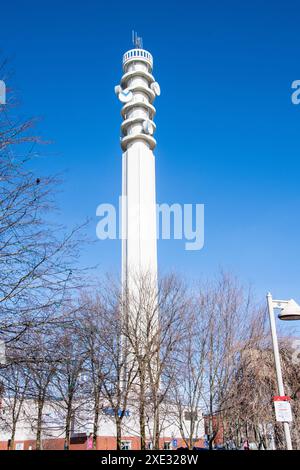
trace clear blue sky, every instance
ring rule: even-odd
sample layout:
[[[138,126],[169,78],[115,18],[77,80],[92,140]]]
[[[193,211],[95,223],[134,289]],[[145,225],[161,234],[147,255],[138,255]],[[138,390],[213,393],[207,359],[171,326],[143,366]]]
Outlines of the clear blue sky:
[[[105,2],[93,0],[14,1],[1,4],[0,48],[14,70],[13,85],[22,100],[21,111],[24,116],[42,116],[39,130],[45,139],[54,141],[43,150],[48,156],[35,165],[41,173],[65,171],[64,192],[58,195],[62,212],[60,217],[69,227],[87,217],[94,218],[90,231],[94,238],[96,222],[95,211],[98,204],[104,202],[116,203],[121,190],[121,151],[119,147],[120,105],[114,94],[114,87],[120,80],[122,54],[131,47],[131,29],[135,29],[143,36],[145,48],[152,52],[155,62],[154,74],[161,86],[162,96],[156,100],[157,114],[157,202],[204,203],[206,209],[205,248],[198,252],[187,252],[182,241],[160,241],[159,246],[159,264],[164,271],[177,270],[192,279],[213,276],[220,267],[233,272],[245,283],[251,283],[259,297],[269,290],[277,297],[293,297],[300,301],[299,185],[300,107],[291,104],[291,82],[300,78],[299,55],[299,21],[300,7],[298,1],[262,2],[257,0],[235,1],[193,1]],[[83,262],[100,263],[99,271],[120,271],[120,242],[99,241],[83,255]]]

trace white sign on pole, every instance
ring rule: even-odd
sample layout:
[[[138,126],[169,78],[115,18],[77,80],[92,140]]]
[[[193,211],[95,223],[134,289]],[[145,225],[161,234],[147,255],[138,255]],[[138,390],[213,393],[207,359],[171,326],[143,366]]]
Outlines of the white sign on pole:
[[[292,422],[292,417],[291,406],[289,402],[290,401],[274,401],[274,403],[276,419],[278,422]]]

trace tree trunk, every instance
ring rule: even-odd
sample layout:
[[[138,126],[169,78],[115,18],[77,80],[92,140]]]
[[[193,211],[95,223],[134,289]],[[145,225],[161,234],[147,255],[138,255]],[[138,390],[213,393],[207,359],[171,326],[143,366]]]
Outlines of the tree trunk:
[[[65,427],[65,437],[64,446],[64,450],[69,450],[70,446],[70,434],[71,416],[71,408],[70,406],[67,412]]]
[[[121,444],[122,434],[121,425],[121,421],[119,417],[120,416],[116,417],[116,435],[117,435],[116,439],[117,449],[118,451],[121,450]]]
[[[154,425],[154,430],[153,434],[154,438],[154,448],[155,450],[159,450],[159,440],[160,436],[159,427],[159,405],[155,404],[155,408]]]
[[[146,441],[145,422],[145,408],[144,403],[143,401],[140,405],[140,414],[139,418],[140,430],[140,450],[145,450],[146,446]]]
[[[146,446],[146,435],[145,408],[145,378],[143,373],[144,372],[140,373],[140,396],[139,413],[140,435],[140,450],[145,450]]]
[[[16,431],[16,424],[13,424],[11,435],[11,438],[10,438],[8,446],[8,450],[14,450],[15,433]]]
[[[188,444],[188,449],[191,450],[192,448],[192,438],[193,434],[192,433],[189,435]]]
[[[97,438],[98,430],[99,412],[99,404],[97,399],[97,403],[95,405],[94,419],[93,428],[93,449],[97,450]]]
[[[41,439],[42,421],[43,403],[39,402],[38,405],[38,412],[37,423],[36,442],[36,450],[41,450]]]
[[[211,392],[210,394],[210,398],[209,415],[209,450],[212,450],[213,448],[213,433],[214,435],[213,428],[213,400]],[[210,381],[211,383],[211,380]]]
[[[195,419],[194,414],[192,411],[191,413],[190,430],[188,442],[188,446],[189,450],[192,450],[193,446],[193,441],[195,426]]]

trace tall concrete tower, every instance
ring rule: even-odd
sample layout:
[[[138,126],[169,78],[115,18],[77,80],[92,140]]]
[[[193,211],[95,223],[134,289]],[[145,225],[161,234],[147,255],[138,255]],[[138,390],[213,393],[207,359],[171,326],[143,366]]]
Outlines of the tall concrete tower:
[[[156,282],[157,275],[156,207],[155,172],[155,159],[153,151],[157,143],[153,136],[156,128],[153,120],[156,111],[153,105],[155,97],[160,94],[160,87],[152,75],[153,63],[153,57],[149,52],[143,49],[141,39],[134,35],[134,48],[123,55],[123,74],[120,85],[115,87],[115,91],[123,105],[121,113],[123,118],[121,129],[121,147],[123,151],[122,162],[122,279],[123,287],[130,289],[130,285],[134,277],[138,278],[146,273],[150,274]]]

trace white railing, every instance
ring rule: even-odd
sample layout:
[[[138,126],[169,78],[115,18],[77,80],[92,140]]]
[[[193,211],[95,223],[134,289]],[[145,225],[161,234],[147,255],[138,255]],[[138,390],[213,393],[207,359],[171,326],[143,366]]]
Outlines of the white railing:
[[[128,61],[136,58],[137,59],[142,59],[147,61],[151,66],[152,68],[153,64],[153,59],[152,55],[148,52],[142,49],[134,49],[127,51],[123,56],[123,65]]]

